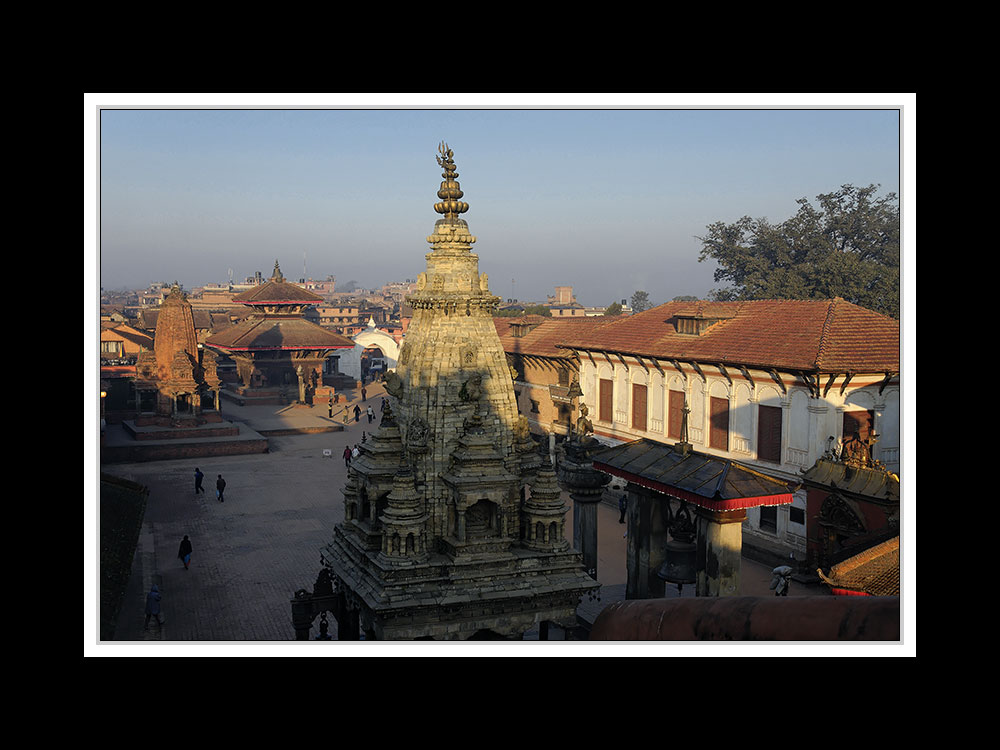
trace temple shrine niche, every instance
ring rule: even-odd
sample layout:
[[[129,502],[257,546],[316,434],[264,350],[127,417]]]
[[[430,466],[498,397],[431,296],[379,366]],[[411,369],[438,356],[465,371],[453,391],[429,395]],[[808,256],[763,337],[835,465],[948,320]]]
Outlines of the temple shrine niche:
[[[491,316],[501,300],[492,294],[470,246],[476,241],[462,216],[469,208],[460,189],[452,151],[442,144],[437,162],[445,171],[434,209],[440,216],[427,240],[432,248],[414,293],[406,299],[415,311],[394,371],[385,376],[389,405],[379,428],[350,465],[344,494],[344,520],[334,528],[332,541],[321,549],[322,568],[313,591],[299,590],[291,602],[297,639],[307,639],[313,620],[324,611],[334,612],[340,640],[519,639],[533,629],[544,639],[550,622],[571,632],[577,627],[576,609],[582,597],[594,595],[599,585],[584,570],[582,558],[565,537],[565,514],[554,472],[539,460],[523,417],[518,416],[511,374]]]
[[[872,545],[882,543],[899,534],[900,508],[900,477],[875,458],[873,448],[879,436],[870,434],[860,439],[857,435],[847,441],[839,451],[831,449],[803,474],[803,483],[807,490],[807,566],[812,569],[819,567],[825,568],[843,561]]]
[[[136,394],[136,424],[187,425],[221,420],[217,413],[220,382],[217,372],[215,353],[199,350],[191,304],[176,282],[160,307],[154,339],[153,351],[143,349],[137,357],[135,386]]]
[[[354,342],[305,319],[304,308],[323,302],[321,297],[285,280],[276,261],[272,277],[264,283],[233,297],[233,301],[247,305],[253,311],[246,319],[209,337],[205,345],[235,360],[239,383],[227,385],[222,394],[244,404],[283,404],[290,403],[311,404],[333,396],[333,388],[324,383],[324,377],[337,375],[335,360],[331,365],[330,359],[337,351],[354,349]]]

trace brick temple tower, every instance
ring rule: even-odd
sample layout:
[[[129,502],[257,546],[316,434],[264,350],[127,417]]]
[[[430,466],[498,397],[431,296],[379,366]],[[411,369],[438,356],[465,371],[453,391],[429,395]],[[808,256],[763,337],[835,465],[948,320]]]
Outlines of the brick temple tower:
[[[140,353],[137,363],[137,377],[135,383],[137,399],[141,407],[143,393],[155,393],[155,412],[157,416],[174,420],[199,418],[202,414],[202,395],[214,393],[216,408],[219,382],[216,370],[214,353],[203,356],[198,347],[191,304],[176,282],[160,307],[152,351],[145,350]]]
[[[549,622],[573,629],[580,598],[594,593],[598,584],[584,573],[581,556],[564,539],[564,507],[550,471],[540,470],[524,418],[518,416],[511,374],[491,315],[501,300],[492,294],[470,247],[475,241],[461,215],[467,211],[451,150],[442,144],[438,161],[444,171],[435,211],[441,215],[427,241],[432,246],[414,293],[406,299],[415,311],[395,369],[384,380],[391,403],[378,431],[351,465],[344,493],[345,520],[335,528],[333,541],[320,552],[324,565],[313,593],[300,589],[292,603],[297,638],[307,638],[312,619],[321,612],[332,611],[337,620],[339,638],[394,639],[519,639],[530,629],[545,633]]]

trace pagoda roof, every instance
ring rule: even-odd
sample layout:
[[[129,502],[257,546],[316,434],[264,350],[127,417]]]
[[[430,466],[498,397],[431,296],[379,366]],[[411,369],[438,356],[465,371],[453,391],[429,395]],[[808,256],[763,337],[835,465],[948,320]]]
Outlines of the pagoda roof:
[[[276,281],[272,279],[232,297],[233,301],[249,305],[296,304],[315,304],[323,302],[323,297],[315,294],[295,284],[283,281]]]
[[[328,349],[339,349],[354,348],[354,342],[350,339],[297,316],[288,317],[268,316],[259,317],[253,316],[233,325],[210,337],[205,343],[209,346],[230,351]]]
[[[286,282],[276,261],[272,277],[266,282],[233,296],[232,301],[248,305],[271,305],[288,304],[292,305],[315,304],[323,302],[324,298],[295,284]]]
[[[732,511],[753,507],[790,504],[797,485],[767,475],[731,460],[690,450],[682,451],[675,446],[643,438],[593,454],[593,468],[655,491],[676,497],[708,510],[719,511]]]

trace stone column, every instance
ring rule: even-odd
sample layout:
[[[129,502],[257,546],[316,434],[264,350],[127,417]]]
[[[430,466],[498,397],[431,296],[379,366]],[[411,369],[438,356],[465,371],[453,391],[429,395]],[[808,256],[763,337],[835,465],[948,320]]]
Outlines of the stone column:
[[[626,600],[664,597],[665,583],[657,574],[665,559],[666,545],[668,539],[662,505],[667,502],[667,497],[630,483],[628,487],[628,510],[626,515],[628,534],[626,558],[627,569]]]
[[[697,574],[696,579],[696,596],[737,596],[740,592],[741,553],[742,547],[742,524],[746,519],[746,511],[716,512],[698,508],[696,513],[698,526],[696,560]]]
[[[594,469],[591,454],[605,446],[590,438],[584,438],[582,442],[570,441],[565,442],[565,452],[558,466],[558,478],[560,487],[568,492],[573,503],[574,547],[582,553],[585,570],[593,579],[597,581],[598,542],[597,505],[600,501],[604,487],[610,480],[610,476]]]
[[[600,500],[600,496],[573,493],[569,494],[573,502],[574,547],[583,554],[584,568],[593,579],[597,580],[598,544],[597,511],[597,504]]]

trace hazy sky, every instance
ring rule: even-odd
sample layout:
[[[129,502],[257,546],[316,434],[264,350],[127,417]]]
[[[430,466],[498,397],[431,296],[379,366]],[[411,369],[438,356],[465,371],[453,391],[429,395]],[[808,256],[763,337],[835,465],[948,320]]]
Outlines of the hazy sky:
[[[898,98],[880,103],[863,96],[853,108],[785,109],[762,103],[758,109],[662,108],[513,109],[301,108],[269,109],[266,98],[244,109],[224,109],[250,99],[190,97],[194,107],[145,109],[129,95],[101,95],[96,105],[133,107],[96,113],[98,201],[95,205],[99,284],[105,288],[142,288],[155,281],[179,281],[187,288],[270,272],[277,259],[287,278],[335,276],[367,287],[414,277],[424,269],[442,171],[434,161],[441,140],[453,149],[481,271],[489,274],[491,291],[501,297],[544,301],[556,285],[572,285],[581,304],[603,306],[643,288],[655,304],[683,294],[704,295],[714,288],[714,262],[698,262],[701,234],[714,221],[733,222],[745,215],[781,221],[796,213],[796,200],[836,190],[843,184],[881,184],[881,194],[900,191],[901,121]],[[461,106],[459,100],[428,95],[418,101],[426,107]],[[321,106],[323,99],[301,97],[307,106]]]

